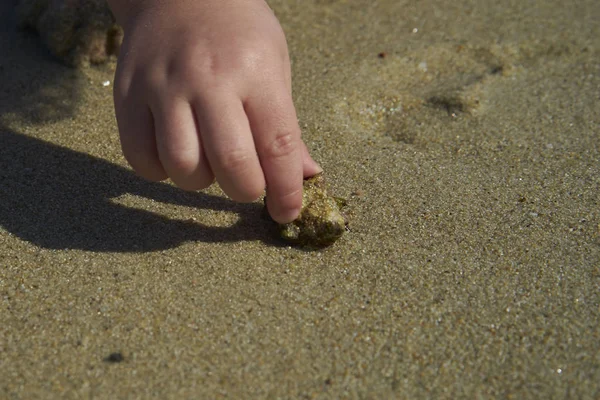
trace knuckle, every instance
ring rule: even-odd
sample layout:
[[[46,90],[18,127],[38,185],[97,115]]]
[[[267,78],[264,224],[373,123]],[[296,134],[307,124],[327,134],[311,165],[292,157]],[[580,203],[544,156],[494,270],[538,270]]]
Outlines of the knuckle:
[[[157,66],[149,67],[145,70],[144,70],[140,79],[137,83],[141,86],[145,86],[150,91],[159,89],[164,87],[166,82],[168,78],[163,70]]]
[[[264,74],[265,66],[272,64],[273,54],[264,46],[258,46],[256,42],[247,38],[237,38],[233,45],[235,50],[227,52],[216,52],[206,48],[206,43],[192,46],[176,58],[175,62],[169,65],[165,74],[170,82],[179,82],[186,87],[190,86],[194,87],[213,88],[227,87],[241,79],[246,80],[255,80],[268,74]]]
[[[214,179],[210,170],[203,168],[198,157],[191,153],[187,154],[184,152],[171,155],[168,161],[164,161],[166,171],[173,182],[182,189],[189,191],[193,191],[203,189],[209,187],[212,183]]]
[[[166,73],[170,81],[175,81],[174,78],[181,79],[188,79],[194,81],[204,78],[208,79],[217,74],[224,63],[222,61],[223,55],[211,50],[206,43],[200,40],[196,43],[187,45],[167,64]]]
[[[263,47],[259,47],[255,45],[257,43],[253,42],[245,45],[240,49],[240,53],[238,59],[239,63],[239,67],[244,70],[250,71],[254,71],[269,64],[270,63],[264,62],[270,58],[267,50]]]
[[[265,67],[271,64],[273,58],[266,47],[257,45],[261,41],[255,41],[248,38],[237,38],[234,44],[235,50],[230,53],[215,53],[205,52],[200,63],[197,56],[194,63],[189,64],[194,67],[192,71],[197,75],[202,76],[206,79],[227,82],[240,75],[246,78],[256,79],[257,71],[263,71]]]
[[[223,170],[224,170],[232,174],[236,174],[246,169],[250,163],[251,159],[250,155],[246,152],[241,150],[231,150],[219,156],[219,162]]]
[[[185,176],[190,175],[197,169],[198,163],[198,158],[184,152],[174,152],[166,155],[166,159],[163,163],[169,165],[169,170],[173,171],[173,174],[178,176],[181,175]]]
[[[185,85],[194,84],[199,81],[201,77],[205,76],[210,65],[213,61],[208,55],[199,57],[193,53],[189,53],[182,56],[174,60],[168,65],[167,74],[169,81],[173,83],[180,82]]]
[[[276,159],[280,158],[285,157],[291,154],[297,149],[298,139],[297,135],[291,131],[282,131],[277,134],[271,141],[267,142],[263,150],[263,156],[269,158]]]

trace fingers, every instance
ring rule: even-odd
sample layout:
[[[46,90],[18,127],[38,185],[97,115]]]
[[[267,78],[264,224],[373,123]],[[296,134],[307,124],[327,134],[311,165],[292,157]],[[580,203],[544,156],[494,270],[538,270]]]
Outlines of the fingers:
[[[154,182],[169,177],[180,187],[187,190],[194,190],[208,187],[217,178],[223,190],[234,200],[247,202],[256,200],[267,186],[268,205],[271,216],[278,222],[289,222],[297,217],[302,203],[302,179],[320,173],[321,169],[312,159],[300,137],[300,133],[290,95],[285,93],[279,96],[269,96],[261,101],[249,101],[245,109],[237,97],[220,96],[205,102],[199,102],[193,109],[186,99],[174,99],[154,104],[152,111],[142,103],[121,101],[117,113],[123,151],[126,158],[139,175]]]
[[[278,222],[285,223],[294,220],[299,214],[302,202],[303,168],[303,151],[299,128],[294,107],[291,96],[284,83],[278,87],[278,92],[263,91],[254,97],[247,98],[246,111],[253,132],[256,148],[266,181],[268,202],[267,207],[272,218]]]
[[[128,162],[139,175],[148,180],[157,181],[169,178],[177,185],[186,190],[194,190],[208,187],[215,180],[202,148],[195,120],[195,115],[189,102],[183,98],[178,98],[167,93],[148,93],[139,86],[144,86],[139,81],[127,80],[128,74],[121,74],[121,79],[115,82],[115,108],[123,152]],[[120,65],[124,68],[125,62]]]
[[[159,160],[154,130],[154,124],[152,114],[148,106],[144,102],[124,101],[117,100],[115,108],[123,153],[126,159],[135,171],[142,177],[151,181],[159,181],[167,178],[167,174]]]
[[[241,101],[236,95],[225,93],[218,93],[206,98],[199,98],[194,103],[198,124],[200,128],[201,138],[209,162],[216,178],[224,192],[234,200],[242,202],[252,202],[262,195],[265,187],[265,178],[255,149],[255,145],[246,114]]]
[[[312,159],[304,142],[300,141],[301,147],[302,158],[303,168],[303,177],[308,178],[313,176],[323,171],[321,167]],[[287,89],[291,97],[292,91],[291,71],[289,67],[290,62],[288,53],[285,53],[285,59],[284,66],[288,66],[283,68],[283,74]]]
[[[304,142],[301,142],[301,146],[303,165],[303,177],[306,178],[312,177],[317,174],[324,170],[312,159]]]
[[[188,101],[182,98],[167,99],[161,98],[159,102],[153,106],[153,112],[155,123],[156,140],[159,160],[167,174],[176,185],[186,190],[198,190],[210,186],[213,181],[214,177],[203,150],[195,120],[195,116],[191,106]]]

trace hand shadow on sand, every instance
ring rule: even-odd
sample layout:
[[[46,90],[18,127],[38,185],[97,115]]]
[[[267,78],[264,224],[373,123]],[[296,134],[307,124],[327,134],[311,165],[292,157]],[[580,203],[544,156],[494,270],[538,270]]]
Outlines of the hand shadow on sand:
[[[272,224],[263,218],[260,204],[237,204],[225,198],[201,193],[189,193],[163,183],[150,183],[139,178],[131,171],[101,159],[16,132],[7,126],[5,116],[13,115],[37,130],[36,136],[43,136],[43,130],[50,122],[72,117],[77,111],[80,96],[81,74],[61,65],[48,56],[33,36],[18,32],[7,16],[7,4],[0,6],[1,17],[0,40],[0,108],[0,225],[15,236],[39,246],[54,249],[76,249],[111,252],[139,252],[173,248],[186,241],[225,242],[260,240],[274,245],[278,243],[272,236]],[[240,219],[231,227],[212,227],[193,222],[175,220],[144,210],[131,208],[115,203],[111,199],[127,193],[166,203],[198,208],[199,216],[206,209],[236,213]]]

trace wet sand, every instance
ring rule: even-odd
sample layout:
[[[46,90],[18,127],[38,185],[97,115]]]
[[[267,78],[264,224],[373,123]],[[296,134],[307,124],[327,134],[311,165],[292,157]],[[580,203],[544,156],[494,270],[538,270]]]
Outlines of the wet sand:
[[[329,176],[334,194],[348,198],[351,231],[330,249],[308,252],[280,244],[261,214],[261,204],[234,204],[216,187],[201,193],[184,193],[167,183],[151,184],[135,177],[121,156],[112,107],[111,85],[115,64],[76,71],[54,62],[31,35],[17,32],[3,5],[0,45],[0,398],[566,398],[598,398],[600,386],[600,29],[600,6],[597,1],[442,1],[274,0],[272,4],[287,34],[293,65],[295,100],[306,144]]]

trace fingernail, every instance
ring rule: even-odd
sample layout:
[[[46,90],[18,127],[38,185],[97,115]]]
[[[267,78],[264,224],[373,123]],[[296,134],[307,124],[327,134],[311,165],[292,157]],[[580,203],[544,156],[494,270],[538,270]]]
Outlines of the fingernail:
[[[308,163],[305,165],[304,172],[304,178],[312,177],[313,176],[322,172],[323,172],[323,170],[314,160],[310,159],[309,159]]]
[[[322,172],[323,170],[321,167],[314,159],[310,158],[309,157],[310,163],[313,165],[311,166],[319,172],[316,173]]]

